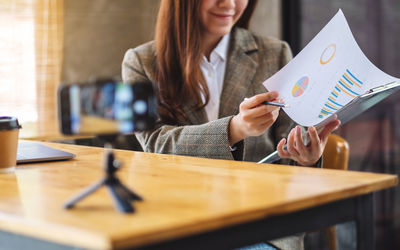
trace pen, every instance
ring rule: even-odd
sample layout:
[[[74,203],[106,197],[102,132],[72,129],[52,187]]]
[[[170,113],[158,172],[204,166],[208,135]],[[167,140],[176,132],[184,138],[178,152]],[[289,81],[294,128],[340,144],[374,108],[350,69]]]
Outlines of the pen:
[[[288,108],[291,106],[288,104],[281,103],[277,102],[266,101],[262,102],[262,104],[267,105],[268,105],[276,106],[284,108]],[[249,98],[244,98],[244,100],[246,100]]]
[[[262,101],[262,104],[276,106],[284,108],[288,108],[291,107],[287,104],[275,102],[268,101],[264,101],[263,103]]]

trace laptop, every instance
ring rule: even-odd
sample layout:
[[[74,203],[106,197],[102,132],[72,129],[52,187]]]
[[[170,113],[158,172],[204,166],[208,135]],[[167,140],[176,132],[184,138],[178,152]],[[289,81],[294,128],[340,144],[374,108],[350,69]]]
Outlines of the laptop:
[[[21,164],[39,162],[66,160],[74,158],[75,156],[74,154],[47,146],[37,142],[29,141],[21,141],[21,139],[18,143],[17,158],[17,164]]]

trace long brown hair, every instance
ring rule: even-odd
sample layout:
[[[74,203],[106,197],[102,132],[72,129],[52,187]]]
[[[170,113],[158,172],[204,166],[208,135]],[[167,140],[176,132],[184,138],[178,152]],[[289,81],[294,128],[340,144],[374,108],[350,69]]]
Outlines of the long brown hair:
[[[182,107],[185,101],[190,99],[194,101],[194,108],[199,109],[203,108],[209,101],[209,91],[200,68],[202,50],[201,43],[202,28],[199,11],[201,0],[161,0],[160,8],[158,14],[155,35],[155,46],[157,62],[157,71],[156,78],[159,94],[159,113],[164,123],[168,123],[173,124],[185,117]],[[252,14],[254,10],[257,0],[250,0],[247,7],[235,26],[247,28]],[[205,102],[201,99],[203,94]]]

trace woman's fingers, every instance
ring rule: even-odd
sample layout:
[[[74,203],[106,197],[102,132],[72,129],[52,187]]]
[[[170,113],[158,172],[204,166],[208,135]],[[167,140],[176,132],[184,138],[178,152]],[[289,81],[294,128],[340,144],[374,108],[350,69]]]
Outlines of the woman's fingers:
[[[278,155],[282,158],[290,158],[290,154],[284,149],[284,146],[286,142],[286,139],[284,138],[278,143],[277,147]]]
[[[262,102],[270,100],[275,100],[278,96],[278,92],[268,92],[266,93],[260,94],[244,100],[240,105],[240,109],[238,114],[231,119],[229,126],[230,131],[229,134],[229,141],[231,144],[246,138],[250,136],[258,136],[262,134],[274,123],[277,118],[279,114],[279,107],[268,105],[263,105]]]
[[[267,123],[271,121],[275,121],[279,114],[279,109],[273,111],[262,115],[262,116],[254,117],[250,118],[252,119],[252,122],[259,124]]]
[[[310,126],[308,129],[308,132],[310,140],[310,145],[311,149],[316,149],[320,147],[320,145],[321,141],[317,131],[314,126]]]
[[[288,136],[287,145],[287,150],[291,156],[292,156],[296,158],[300,155],[296,149],[295,144],[295,129],[292,129],[289,134]]]
[[[297,126],[291,130],[288,136],[286,148],[286,151],[283,146],[279,144],[277,148],[278,152],[281,157],[289,158],[295,161],[301,165],[308,166],[312,165],[319,159],[321,152],[321,142],[316,129],[311,126],[308,130],[308,135],[310,139],[310,143],[307,145],[305,145],[302,137],[302,131],[300,127],[301,126]]]
[[[251,121],[253,121],[257,119],[259,120],[267,118],[267,119],[272,118],[272,117],[274,114],[274,112],[279,112],[279,107],[268,105],[260,105],[260,106],[250,109],[243,109],[239,112],[242,112],[243,116],[244,119],[250,122]]]
[[[284,139],[280,141],[277,147],[278,153],[282,158],[289,158],[304,166],[310,166],[316,163],[321,156],[325,146],[327,138],[331,132],[337,128],[340,124],[340,120],[334,120],[326,125],[318,134],[318,132],[315,127],[311,126],[308,129],[308,135],[310,140],[308,145],[305,145],[303,140],[300,126],[296,126],[295,128],[291,130],[287,138],[286,151],[284,147],[285,140]]]
[[[259,106],[262,102],[266,101],[270,101],[275,100],[279,96],[278,92],[274,91],[269,92],[263,93],[262,93],[249,98],[247,98],[242,102],[240,106],[245,109],[250,109]]]
[[[340,124],[340,121],[336,119],[337,120],[334,120],[325,125],[323,129],[319,134],[319,138],[321,138],[321,141],[326,141],[330,133],[334,131]]]

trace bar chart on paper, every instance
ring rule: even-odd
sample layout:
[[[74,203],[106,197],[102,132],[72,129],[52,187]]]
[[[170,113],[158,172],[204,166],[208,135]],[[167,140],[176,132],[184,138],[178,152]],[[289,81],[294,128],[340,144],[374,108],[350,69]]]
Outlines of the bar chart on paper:
[[[362,88],[363,82],[359,80],[360,79],[353,74],[348,68],[346,70],[336,84],[332,90],[329,97],[322,108],[318,117],[323,118],[333,114],[339,110],[347,103],[351,100],[358,96],[362,94],[361,90]]]
[[[296,123],[303,126],[314,126],[322,124],[335,114],[347,108],[349,103],[373,89],[400,80],[385,73],[371,63],[360,49],[351,32],[343,13],[339,11],[328,23],[305,47],[301,52],[279,71],[262,83],[268,91],[277,91],[281,97],[291,108],[283,108],[284,112]]]

